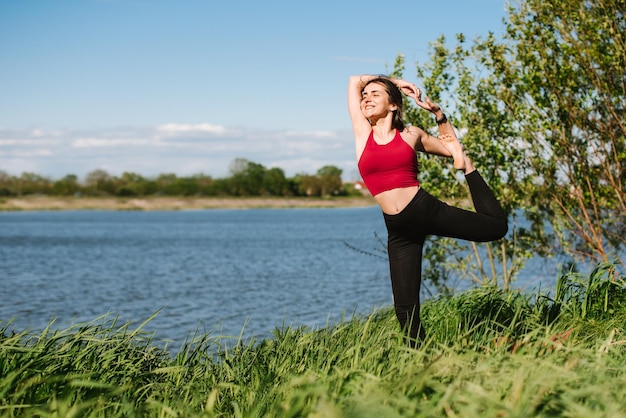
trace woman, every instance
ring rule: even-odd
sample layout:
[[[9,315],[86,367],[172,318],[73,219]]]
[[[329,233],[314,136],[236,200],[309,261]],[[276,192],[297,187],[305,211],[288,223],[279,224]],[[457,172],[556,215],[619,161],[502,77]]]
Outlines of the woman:
[[[372,75],[350,76],[348,92],[348,106],[354,132],[358,167],[365,184],[382,210],[388,233],[388,254],[395,312],[402,328],[406,333],[409,344],[414,347],[424,339],[424,331],[421,325],[419,296],[421,281],[422,250],[425,239],[430,234],[481,242],[497,240],[506,234],[508,227],[506,214],[493,194],[465,153],[455,134],[454,129],[438,105],[427,98],[422,101],[420,88],[404,80]],[[417,164],[416,151],[454,158],[454,168],[464,171],[476,212],[468,211],[450,206],[436,199],[422,188],[417,179]],[[433,114],[440,134],[437,139],[416,126],[405,126],[402,117],[402,93],[414,99],[417,105]]]

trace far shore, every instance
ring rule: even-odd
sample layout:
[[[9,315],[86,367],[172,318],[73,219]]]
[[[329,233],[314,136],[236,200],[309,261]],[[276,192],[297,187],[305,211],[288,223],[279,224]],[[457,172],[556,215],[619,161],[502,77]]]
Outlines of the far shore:
[[[71,210],[135,210],[154,211],[177,210],[226,209],[286,208],[331,208],[364,207],[375,205],[375,201],[370,196],[356,197],[334,197],[330,198],[308,197],[168,197],[78,197],[38,196],[8,197],[0,198],[0,211],[48,211]]]

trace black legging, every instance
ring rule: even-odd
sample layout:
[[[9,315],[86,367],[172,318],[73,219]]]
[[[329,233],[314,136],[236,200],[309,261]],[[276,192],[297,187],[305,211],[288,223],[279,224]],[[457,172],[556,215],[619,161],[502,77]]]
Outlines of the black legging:
[[[477,170],[465,176],[468,184],[476,212],[456,208],[438,200],[420,187],[412,201],[400,212],[394,215],[383,213],[388,233],[388,253],[395,312],[402,328],[408,334],[410,346],[414,346],[424,338],[424,331],[421,325],[419,296],[421,281],[422,251],[425,238],[429,235],[449,237],[478,242],[494,241],[503,237],[508,229],[506,214]]]

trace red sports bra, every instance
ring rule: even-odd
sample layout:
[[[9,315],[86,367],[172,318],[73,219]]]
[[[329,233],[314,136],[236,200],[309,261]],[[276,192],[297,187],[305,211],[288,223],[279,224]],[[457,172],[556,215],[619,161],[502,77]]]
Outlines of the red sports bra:
[[[365,148],[358,162],[358,167],[362,178],[366,186],[372,195],[375,196],[380,193],[391,189],[415,186],[419,185],[417,178],[418,167],[415,151],[402,138],[397,129],[394,138],[388,143],[384,145],[380,145],[375,142],[373,136],[373,130],[369,136]]]

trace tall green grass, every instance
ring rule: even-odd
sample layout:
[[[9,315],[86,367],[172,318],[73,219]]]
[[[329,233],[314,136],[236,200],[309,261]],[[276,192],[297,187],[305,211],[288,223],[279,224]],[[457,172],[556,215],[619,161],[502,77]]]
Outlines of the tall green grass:
[[[52,324],[41,333],[13,332],[10,322],[0,325],[0,415],[27,417],[136,417],[505,417],[556,416],[579,417],[626,417],[626,338],[623,331],[626,318],[626,285],[614,275],[612,266],[601,265],[586,279],[572,273],[562,276],[554,294],[524,294],[483,287],[424,302],[423,319],[429,337],[418,351],[405,346],[391,307],[363,317],[352,317],[317,330],[300,327],[278,327],[271,338],[260,340],[233,340],[208,334],[192,336],[175,354],[158,347],[141,325],[133,329],[108,316],[61,330],[52,330]]]

